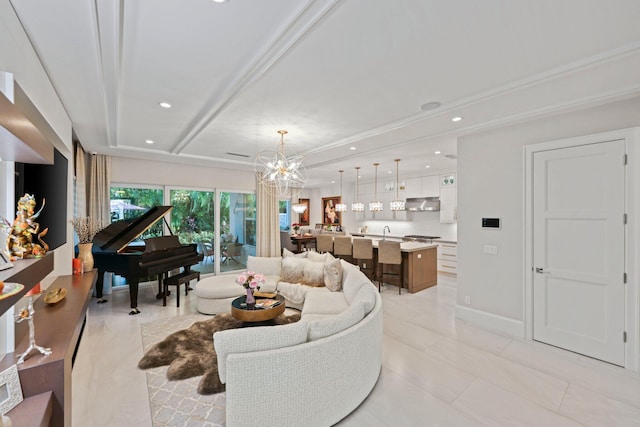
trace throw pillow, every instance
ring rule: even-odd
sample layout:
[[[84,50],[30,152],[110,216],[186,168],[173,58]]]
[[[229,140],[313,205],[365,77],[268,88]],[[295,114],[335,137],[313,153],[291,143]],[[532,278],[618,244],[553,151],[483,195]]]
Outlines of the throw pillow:
[[[291,257],[306,258],[307,254],[306,252],[303,252],[296,254],[292,252],[285,248],[283,248],[283,253],[282,258]]]
[[[289,256],[282,259],[281,277],[281,281],[292,283],[302,283],[304,276],[304,267],[307,260],[302,258],[294,257]]]
[[[314,262],[320,262],[324,263],[327,259],[327,255],[331,255],[328,253],[321,253],[323,254],[313,251],[308,251],[307,254],[307,259],[308,259]]]
[[[262,257],[248,256],[247,263],[247,270],[253,271],[265,275],[280,275],[281,271],[281,265],[282,259],[279,257]]]
[[[343,269],[339,259],[335,259],[327,262],[323,266],[324,280],[324,284],[330,291],[335,292],[342,290],[342,279]]]
[[[324,277],[324,264],[317,262],[313,262],[309,260],[305,260],[303,278],[302,283],[309,286],[318,287],[325,286]]]

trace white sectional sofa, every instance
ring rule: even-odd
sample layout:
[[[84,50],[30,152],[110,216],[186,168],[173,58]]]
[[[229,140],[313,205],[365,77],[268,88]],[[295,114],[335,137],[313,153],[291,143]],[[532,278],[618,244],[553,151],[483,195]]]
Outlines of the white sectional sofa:
[[[382,358],[382,312],[381,299],[375,287],[357,267],[342,261],[328,261],[322,264],[332,264],[334,274],[336,264],[340,264],[339,287],[311,287],[279,280],[287,271],[277,271],[281,262],[286,270],[287,258],[249,258],[248,269],[268,275],[267,288],[274,285],[286,299],[288,304],[302,309],[301,320],[293,324],[236,329],[216,332],[213,337],[218,359],[218,368],[221,381],[226,384],[226,418],[228,426],[330,426],[344,418],[364,400],[373,388],[380,373]],[[310,268],[308,278],[319,270],[317,265],[309,266],[309,261],[292,261]]]

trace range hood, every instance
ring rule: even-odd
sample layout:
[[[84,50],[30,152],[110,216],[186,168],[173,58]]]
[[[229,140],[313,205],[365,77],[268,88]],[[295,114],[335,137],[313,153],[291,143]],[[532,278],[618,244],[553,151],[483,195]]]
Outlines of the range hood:
[[[407,198],[405,204],[405,210],[410,211],[440,211],[440,199],[437,197],[422,197],[420,198]]]

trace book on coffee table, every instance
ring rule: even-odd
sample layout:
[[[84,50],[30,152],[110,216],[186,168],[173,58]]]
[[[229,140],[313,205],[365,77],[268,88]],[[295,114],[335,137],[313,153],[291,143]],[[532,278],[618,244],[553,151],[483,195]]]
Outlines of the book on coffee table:
[[[282,302],[277,300],[271,299],[261,299],[256,302],[256,306],[264,308],[269,308],[274,307],[280,304]]]
[[[254,296],[260,298],[274,298],[276,295],[276,293],[268,292],[264,292],[256,291],[255,293],[254,291]]]

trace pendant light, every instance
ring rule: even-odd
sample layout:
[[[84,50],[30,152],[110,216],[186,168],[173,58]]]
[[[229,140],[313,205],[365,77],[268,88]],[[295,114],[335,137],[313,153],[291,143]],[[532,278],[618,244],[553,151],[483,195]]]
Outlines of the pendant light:
[[[395,159],[396,165],[396,200],[391,201],[390,204],[390,210],[395,212],[396,211],[404,211],[405,209],[405,201],[399,199],[398,190],[399,192],[399,177],[398,179],[399,171],[398,173],[400,159]]]
[[[297,192],[297,202],[294,200],[296,200],[293,196],[293,190],[292,193],[292,198],[291,202],[292,202],[291,206],[293,211],[299,214],[301,214],[305,212],[307,208],[306,204],[300,202],[300,190],[298,187]]]
[[[379,165],[379,163],[374,163],[375,171],[374,199],[375,197],[375,199],[369,203],[369,210],[372,212],[379,212],[383,210],[383,204],[381,201],[377,200],[377,169]]]
[[[342,194],[343,185],[342,187],[343,181],[343,170],[339,170],[340,174],[340,203],[335,204],[335,211],[338,212],[343,212],[347,211],[347,206],[346,204],[342,202],[342,198],[343,192]]]
[[[356,172],[356,201],[352,203],[352,211],[355,212],[363,212],[364,210],[364,203],[360,202],[359,199],[359,178],[360,180],[359,171],[360,167],[358,165],[356,168],[355,166]]]

